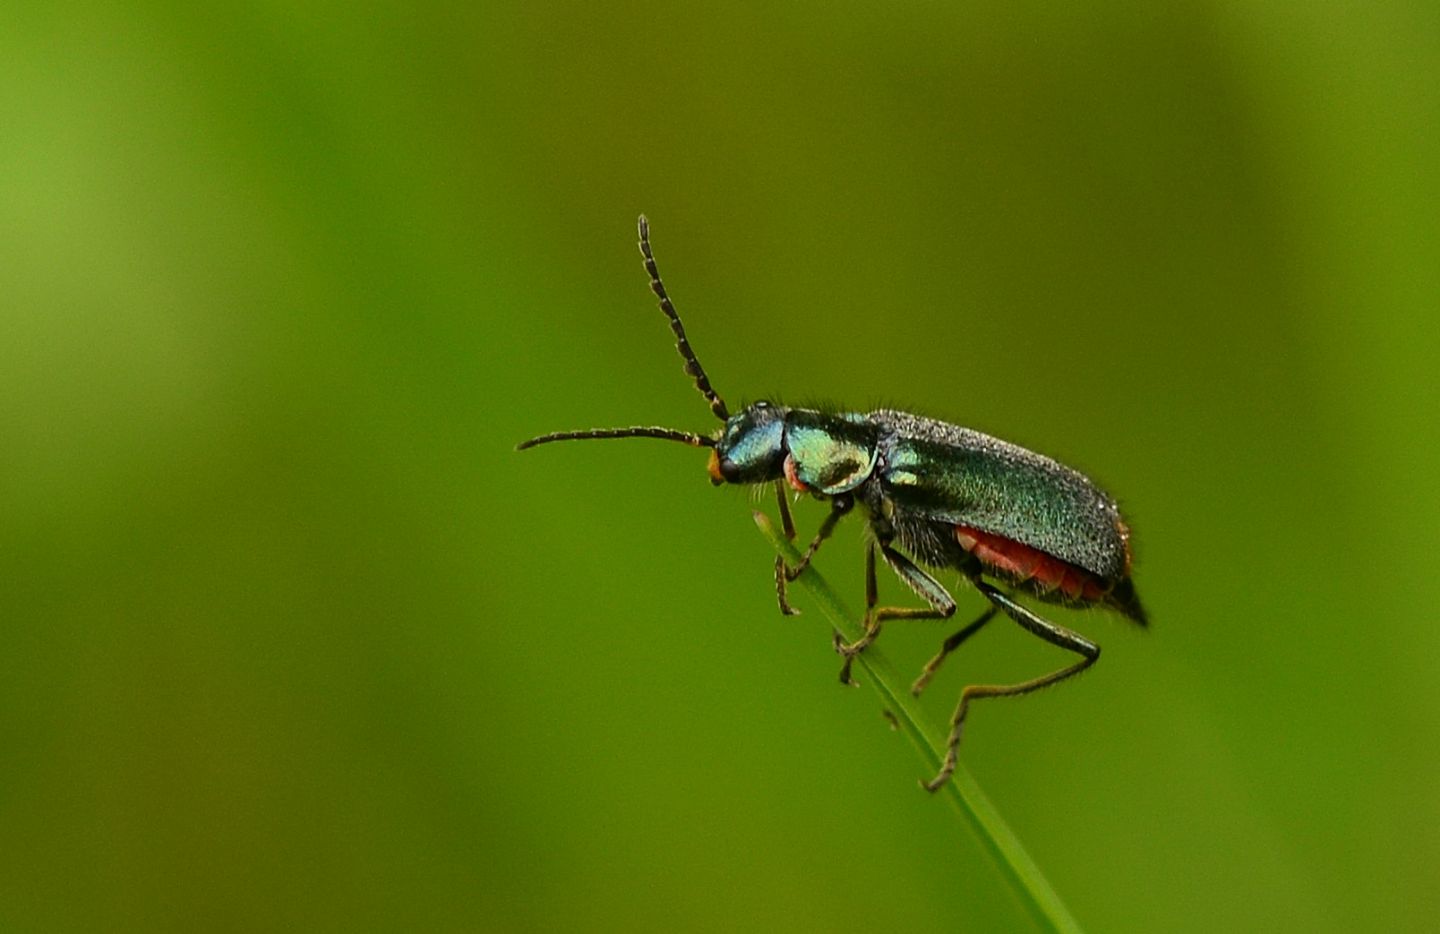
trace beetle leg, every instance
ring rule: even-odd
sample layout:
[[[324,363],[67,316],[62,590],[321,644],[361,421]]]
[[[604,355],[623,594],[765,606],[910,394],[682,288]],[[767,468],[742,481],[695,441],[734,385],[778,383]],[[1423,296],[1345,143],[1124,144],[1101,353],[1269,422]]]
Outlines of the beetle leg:
[[[1045,675],[1012,685],[970,685],[964,688],[952,719],[946,756],[939,772],[933,780],[921,784],[932,793],[943,786],[955,769],[966,714],[971,701],[978,698],[1022,695],[1060,681],[1079,673],[1095,663],[1100,654],[1100,647],[1072,631],[1039,616],[987,582],[972,577],[972,582],[992,604],[1028,631],[1050,643],[1082,656],[1078,662]]]
[[[865,631],[860,638],[850,643],[845,643],[836,633],[835,650],[846,659],[839,676],[842,683],[851,683],[850,673],[854,657],[867,648],[878,636],[884,621],[894,619],[948,619],[956,610],[955,601],[939,582],[899,552],[882,542],[877,545],[873,543],[867,548],[866,571],[866,610],[864,620]],[[877,607],[878,591],[875,575],[875,551],[877,547],[891,568],[915,593],[931,604],[930,608]]]
[[[831,499],[831,510],[799,561],[793,568],[786,565],[783,558],[777,557],[775,565],[775,576],[777,599],[783,615],[797,615],[798,611],[789,606],[786,594],[786,583],[796,580],[809,564],[823,542],[830,537],[839,521],[853,509],[854,498],[845,494]],[[782,521],[788,537],[794,539],[795,533],[783,487],[778,481],[776,485],[777,498],[780,503]]]
[[[777,599],[781,613],[786,616],[798,615],[799,611],[792,608],[788,603],[786,595],[786,567],[783,557],[777,555],[774,564],[774,576]],[[776,498],[784,532],[786,539],[793,542],[797,534],[785,490],[783,481],[776,480],[775,485]]]
[[[777,479],[774,483],[779,513],[782,521],[782,526],[786,539],[793,542],[797,535],[797,531],[792,517],[784,481]]]
[[[919,696],[931,680],[946,657],[957,649],[961,644],[978,631],[996,615],[998,607],[992,605],[977,619],[945,640],[939,653],[926,664],[921,674],[913,684],[911,690],[912,695]]]
[[[903,554],[891,547],[888,542],[882,541],[879,546],[882,555],[891,568],[903,582],[941,614],[940,618],[947,618],[955,612],[956,606],[955,600],[944,587],[929,574]]]

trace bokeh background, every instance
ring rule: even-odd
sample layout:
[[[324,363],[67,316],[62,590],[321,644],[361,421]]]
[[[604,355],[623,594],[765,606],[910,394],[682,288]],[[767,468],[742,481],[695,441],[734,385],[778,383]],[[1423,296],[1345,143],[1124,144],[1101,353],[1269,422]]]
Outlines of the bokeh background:
[[[915,787],[925,770],[866,690],[842,690],[819,614],[780,619],[746,494],[709,487],[702,452],[646,441],[513,451],[517,440],[551,429],[633,424],[714,428],[676,358],[637,261],[634,216],[649,213],[661,268],[716,385],[734,405],[759,397],[897,405],[999,434],[1076,464],[1119,495],[1132,521],[1149,633],[1102,614],[1055,613],[1106,648],[1092,673],[1041,695],[977,707],[962,755],[1081,922],[1096,931],[1420,930],[1440,913],[1440,607],[1436,317],[1440,307],[1440,10],[1431,2],[728,4],[12,4],[0,29],[0,511],[0,926],[7,930],[1024,930],[1031,924],[954,812]],[[938,720],[967,681],[1029,677],[1065,657],[1000,622],[951,661],[926,700]],[[858,607],[862,549],[853,526],[824,551],[818,566]],[[880,645],[902,669],[923,663],[947,629],[894,625]]]

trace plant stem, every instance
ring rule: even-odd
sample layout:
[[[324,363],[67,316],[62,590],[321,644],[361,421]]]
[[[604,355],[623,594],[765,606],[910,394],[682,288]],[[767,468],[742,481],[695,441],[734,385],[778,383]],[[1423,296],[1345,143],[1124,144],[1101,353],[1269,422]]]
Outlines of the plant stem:
[[[1021,904],[1044,930],[1078,933],[1081,929],[1052,886],[962,763],[940,793],[945,795],[965,820],[1008,881]],[[932,769],[939,769],[945,745],[934,725],[925,722],[907,686],[884,657],[872,646],[856,657],[857,664],[868,674],[867,682],[879,693],[883,704]],[[813,567],[809,567],[794,581],[814,599],[817,608],[846,641],[853,641],[863,634],[860,616],[848,610]],[[757,511],[754,515],[757,526],[781,556],[794,565],[800,560],[800,553],[773,525],[767,515]]]

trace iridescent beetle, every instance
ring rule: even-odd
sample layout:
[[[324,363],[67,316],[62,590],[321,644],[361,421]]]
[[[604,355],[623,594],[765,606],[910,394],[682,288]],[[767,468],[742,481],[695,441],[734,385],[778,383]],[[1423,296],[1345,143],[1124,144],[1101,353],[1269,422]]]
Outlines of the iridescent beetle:
[[[1129,531],[1114,500],[1079,473],[1037,453],[966,428],[889,409],[860,414],[792,408],[758,400],[733,416],[707,378],[663,285],[650,247],[647,218],[639,217],[639,245],[652,288],[676,338],[685,368],[723,427],[709,437],[658,426],[549,433],[520,443],[519,449],[562,440],[651,437],[712,449],[708,469],[714,485],[773,483],[785,534],[793,540],[796,534],[784,487],[830,502],[830,512],[795,567],[776,558],[774,580],[780,611],[791,616],[785,585],[801,574],[841,519],[859,505],[871,532],[866,554],[866,604],[863,636],[850,644],[835,635],[835,649],[845,660],[839,677],[848,684],[852,660],[876,639],[887,619],[950,619],[958,606],[944,587],[919,565],[957,570],[990,604],[983,614],[948,638],[911,688],[918,696],[949,654],[1001,612],[1041,639],[1081,656],[1077,662],[1050,673],[1014,684],[965,686],[952,718],[947,753],[939,773],[923,786],[932,792],[943,786],[954,770],[966,715],[972,699],[1025,694],[1080,673],[1099,659],[1097,644],[1033,612],[991,581],[1053,604],[1106,607],[1143,626],[1147,620],[1132,584]],[[929,608],[877,607],[876,551],[897,575]]]

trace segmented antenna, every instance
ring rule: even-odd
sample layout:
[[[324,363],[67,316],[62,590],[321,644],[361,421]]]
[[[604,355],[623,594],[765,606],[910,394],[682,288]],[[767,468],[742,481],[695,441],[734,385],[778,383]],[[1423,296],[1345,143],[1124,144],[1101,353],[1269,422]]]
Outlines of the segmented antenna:
[[[605,439],[639,437],[647,437],[675,441],[697,447],[714,447],[716,443],[715,439],[686,432],[660,427],[631,427],[629,428],[602,429],[556,432],[529,439],[517,445],[517,450],[524,450],[540,444],[569,440]]]
[[[722,421],[728,420],[729,414],[726,405],[711,385],[705,372],[689,343],[682,323],[662,283],[649,241],[648,219],[642,214],[638,219],[639,245],[644,261],[644,265],[651,279],[651,288],[659,300],[660,308],[667,316],[677,341],[677,349],[685,362],[685,372],[692,377],[697,388],[706,399],[713,414]]]

